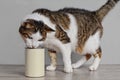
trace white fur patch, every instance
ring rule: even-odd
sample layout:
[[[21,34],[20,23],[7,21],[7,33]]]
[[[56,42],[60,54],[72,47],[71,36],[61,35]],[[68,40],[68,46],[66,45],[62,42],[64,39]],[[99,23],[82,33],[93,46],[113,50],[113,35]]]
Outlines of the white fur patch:
[[[41,36],[39,31],[35,32],[37,33],[31,35],[31,36],[34,40],[38,40],[42,38],[42,36]]]
[[[99,48],[100,44],[100,31],[97,31],[94,35],[90,36],[88,40],[86,41],[85,46],[83,52],[83,54],[89,53],[93,54],[97,52],[95,51]]]
[[[25,44],[26,42],[26,47],[32,48],[32,40],[28,38],[26,38]]]
[[[70,22],[69,30],[66,30],[67,34],[69,37],[71,41],[71,47],[74,52],[75,50],[78,39],[77,38],[78,28],[75,17],[71,14],[66,14],[69,16]]]
[[[31,35],[31,36],[33,39],[32,40],[32,44],[34,48],[40,47],[39,46],[40,41],[37,41],[43,38],[41,37],[43,36],[41,36],[39,31],[37,32],[36,33]]]
[[[44,24],[48,25],[51,29],[55,30],[55,24],[52,23],[49,18],[41,14],[35,13],[28,15],[23,19],[23,23],[24,22],[28,19],[32,19],[38,21],[43,21]]]

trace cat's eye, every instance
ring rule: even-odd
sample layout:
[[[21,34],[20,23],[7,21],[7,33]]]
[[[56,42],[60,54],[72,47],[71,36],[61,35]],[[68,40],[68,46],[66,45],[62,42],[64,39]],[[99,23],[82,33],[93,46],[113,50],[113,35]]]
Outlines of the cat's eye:
[[[44,41],[46,39],[43,38],[41,39],[37,40],[39,41]]]
[[[32,37],[28,36],[29,39],[34,39]]]
[[[42,41],[42,39],[37,40],[40,41]]]

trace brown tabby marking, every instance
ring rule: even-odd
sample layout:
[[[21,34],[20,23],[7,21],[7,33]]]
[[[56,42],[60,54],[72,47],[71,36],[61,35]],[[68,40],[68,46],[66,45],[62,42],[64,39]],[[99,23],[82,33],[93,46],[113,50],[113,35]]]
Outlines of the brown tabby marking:
[[[56,30],[55,37],[59,39],[62,43],[69,43],[70,41],[70,39],[65,31],[63,31],[63,30],[60,26],[56,26]]]
[[[108,0],[108,2],[101,7],[101,8],[96,11],[96,16],[97,16],[99,21],[102,21],[105,16],[115,5],[119,0]]]
[[[85,57],[86,55],[86,60],[89,60],[91,58],[91,54],[86,54]]]
[[[75,49],[77,53],[82,54],[83,48],[84,46],[82,44],[81,46],[77,47],[79,46],[76,46],[76,49]]]
[[[103,30],[101,29],[103,29],[101,25],[96,19],[93,15],[89,15],[86,14],[82,15],[81,16],[81,17],[75,19],[77,19],[78,27],[78,43],[77,50],[81,53],[83,49],[85,42],[88,40],[89,36],[93,35],[99,30],[102,34],[103,32]],[[99,35],[102,36],[102,35],[103,34]]]
[[[100,28],[99,31],[102,33],[102,26],[99,26],[99,23],[98,26],[97,25],[96,23],[94,23],[94,20],[93,23],[92,22],[91,23],[88,23],[87,22],[85,24],[82,25],[79,25],[79,24],[82,24],[80,22],[78,23],[79,27],[78,28],[79,30],[78,30],[78,46],[77,47],[80,48],[78,49],[80,51],[80,54],[83,49],[83,47],[85,43],[87,41],[90,35],[93,35],[96,32],[98,31],[98,27]],[[83,20],[85,20],[84,18]],[[101,34],[100,36],[102,36]],[[89,20],[90,20],[90,19]],[[88,21],[89,22],[89,21]],[[91,26],[91,27],[90,27]],[[95,26],[96,26],[96,27]],[[94,32],[94,33],[93,32]]]
[[[101,48],[98,48],[96,54],[92,55],[96,58],[98,55],[100,59],[102,57],[102,53]]]
[[[32,12],[35,13],[39,13],[45,15],[47,17],[49,17],[52,23],[60,26],[64,29],[66,30],[69,29],[70,20],[68,16],[69,15],[67,15],[64,13],[55,11],[51,11],[46,9],[38,9]]]
[[[20,28],[19,31],[23,39],[25,40],[25,38],[30,38],[31,35],[36,32],[36,28],[37,27],[33,26],[32,22],[29,22],[27,21],[23,23]]]
[[[48,50],[49,56],[50,56],[51,64],[54,66],[58,65],[57,64],[56,57],[57,59],[56,54],[56,52],[52,50]]]

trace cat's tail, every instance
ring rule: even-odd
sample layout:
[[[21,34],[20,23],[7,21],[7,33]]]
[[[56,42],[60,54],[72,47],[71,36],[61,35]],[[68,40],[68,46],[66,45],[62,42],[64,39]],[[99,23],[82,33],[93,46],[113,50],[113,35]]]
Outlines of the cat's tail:
[[[96,11],[96,15],[97,15],[99,21],[102,21],[103,19],[111,9],[115,6],[118,1],[120,1],[120,0],[109,0],[105,3],[107,4],[104,4],[101,8]]]

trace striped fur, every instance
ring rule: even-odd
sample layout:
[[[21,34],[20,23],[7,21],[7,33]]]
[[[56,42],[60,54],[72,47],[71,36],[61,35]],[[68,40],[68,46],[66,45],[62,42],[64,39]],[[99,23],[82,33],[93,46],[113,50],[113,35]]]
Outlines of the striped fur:
[[[98,17],[98,20],[100,21],[104,20],[103,19],[108,13],[116,4],[118,1],[120,1],[120,0],[108,0],[109,1],[105,4],[99,9],[95,12],[97,17]]]

